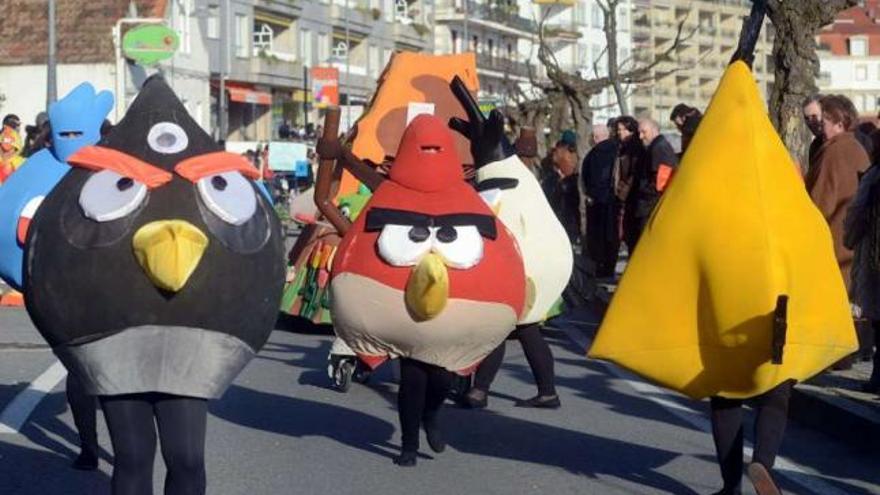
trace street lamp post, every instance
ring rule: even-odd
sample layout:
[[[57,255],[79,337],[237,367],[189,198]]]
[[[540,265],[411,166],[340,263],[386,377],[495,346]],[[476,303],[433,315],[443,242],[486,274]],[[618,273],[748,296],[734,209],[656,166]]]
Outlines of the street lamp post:
[[[229,28],[228,24],[229,20],[229,0],[223,0],[220,7],[220,44],[219,92],[218,101],[218,140],[226,141],[228,121],[227,123],[226,85],[225,83],[227,71],[229,44]]]
[[[345,79],[346,83],[346,114],[347,126],[351,127],[351,99],[352,87],[350,79],[350,43],[349,20],[349,1],[345,0],[345,12],[344,16],[346,44],[346,75]]]
[[[47,107],[57,100],[56,57],[56,23],[55,0],[48,0],[48,48],[47,71]]]

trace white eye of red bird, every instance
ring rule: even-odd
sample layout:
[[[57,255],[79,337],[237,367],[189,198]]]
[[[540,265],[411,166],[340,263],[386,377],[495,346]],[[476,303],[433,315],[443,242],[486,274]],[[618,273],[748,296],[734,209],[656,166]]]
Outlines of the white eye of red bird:
[[[255,213],[257,209],[257,198],[256,193],[250,182],[239,172],[232,171],[213,175],[200,179],[197,183],[197,187],[200,197],[211,212],[227,223],[234,225],[241,225],[247,222]]]
[[[97,222],[108,222],[122,218],[133,212],[143,203],[147,196],[147,188],[144,184],[110,170],[103,170],[92,175],[85,183],[80,194],[79,203],[85,216]]]
[[[431,237],[431,231],[426,227],[391,224],[386,224],[382,229],[377,242],[379,254],[385,261],[393,266],[399,267],[414,266],[430,251],[432,246]]]
[[[148,133],[147,140],[150,148],[159,153],[166,154],[176,154],[186,149],[188,145],[188,137],[185,131],[177,124],[170,122],[161,122],[152,126]]]
[[[483,239],[476,226],[445,226],[434,229],[432,247],[442,258],[447,266],[458,269],[468,269],[477,265],[482,260],[484,249]]]

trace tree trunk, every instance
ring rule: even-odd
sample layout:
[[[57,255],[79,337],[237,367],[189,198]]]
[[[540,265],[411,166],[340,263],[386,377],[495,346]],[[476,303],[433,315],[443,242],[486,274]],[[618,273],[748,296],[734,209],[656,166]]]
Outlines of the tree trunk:
[[[768,14],[775,29],[773,56],[775,67],[775,79],[771,91],[769,107],[770,118],[792,156],[805,171],[808,166],[808,152],[811,136],[803,121],[801,104],[806,97],[818,92],[815,80],[819,73],[819,61],[816,52],[815,36],[821,27],[830,23],[838,12],[855,5],[858,0],[799,0],[795,2],[784,0],[768,0]]]

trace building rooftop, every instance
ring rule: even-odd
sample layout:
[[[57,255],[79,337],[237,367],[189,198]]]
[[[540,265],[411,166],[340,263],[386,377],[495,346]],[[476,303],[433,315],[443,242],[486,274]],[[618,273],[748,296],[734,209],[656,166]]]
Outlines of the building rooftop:
[[[129,0],[56,0],[57,63],[111,63],[114,57],[112,30],[116,22],[128,13]],[[0,65],[46,64],[48,54],[47,4],[43,2],[19,2],[15,8],[6,10],[0,26]],[[145,17],[164,17],[167,0],[134,0],[139,15]]]

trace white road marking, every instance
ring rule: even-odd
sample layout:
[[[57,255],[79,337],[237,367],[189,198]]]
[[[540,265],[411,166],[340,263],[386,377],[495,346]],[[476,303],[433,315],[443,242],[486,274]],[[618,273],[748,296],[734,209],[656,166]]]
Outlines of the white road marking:
[[[631,374],[609,363],[596,360],[614,376],[638,392],[640,396],[654,402],[697,429],[711,435],[711,422],[701,413],[681,404],[678,400],[679,396],[657,386],[643,381]],[[847,493],[821,480],[821,474],[807,467],[802,466],[779,455],[774,466],[774,472],[807,489],[812,493],[820,495],[847,495]],[[562,329],[570,339],[586,353],[592,343],[588,336],[568,326]],[[744,451],[746,456],[751,457],[753,449],[749,446],[745,446]]]
[[[0,414],[0,434],[17,434],[40,401],[66,377],[67,371],[61,363],[56,361],[24,390],[19,393]]]

